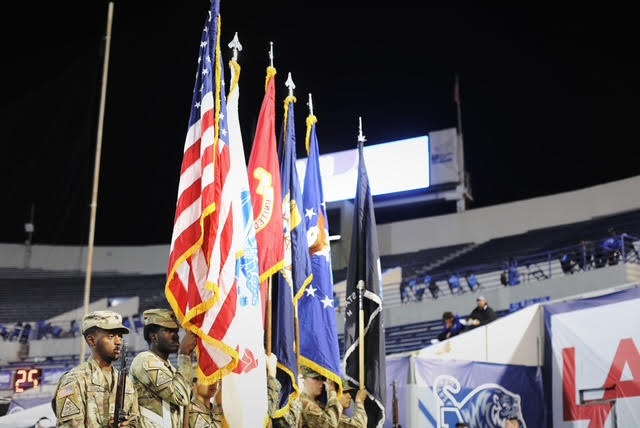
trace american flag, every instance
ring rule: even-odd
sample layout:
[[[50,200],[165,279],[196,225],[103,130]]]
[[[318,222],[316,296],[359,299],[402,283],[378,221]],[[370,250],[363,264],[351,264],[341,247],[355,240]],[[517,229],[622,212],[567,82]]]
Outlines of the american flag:
[[[202,34],[191,112],[185,142],[178,191],[173,233],[171,241],[165,295],[184,328],[198,334],[198,376],[204,383],[212,383],[222,378],[223,374],[235,368],[239,360],[239,353],[233,343],[225,343],[225,337],[235,315],[238,302],[237,289],[231,275],[235,275],[235,265],[227,262],[228,257],[235,259],[235,254],[231,254],[233,232],[232,227],[232,216],[222,217],[223,191],[231,163],[227,139],[227,126],[225,113],[224,79],[220,48],[220,0],[213,0]]]

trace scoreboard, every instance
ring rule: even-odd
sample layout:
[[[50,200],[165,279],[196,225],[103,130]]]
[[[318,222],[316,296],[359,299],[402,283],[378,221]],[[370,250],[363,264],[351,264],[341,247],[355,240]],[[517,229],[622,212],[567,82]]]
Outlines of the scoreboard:
[[[10,391],[14,394],[20,394],[30,390],[44,386],[52,385],[56,385],[61,376],[70,369],[66,367],[52,367],[33,365],[24,365],[26,366],[6,367],[0,368],[0,390],[6,391]]]

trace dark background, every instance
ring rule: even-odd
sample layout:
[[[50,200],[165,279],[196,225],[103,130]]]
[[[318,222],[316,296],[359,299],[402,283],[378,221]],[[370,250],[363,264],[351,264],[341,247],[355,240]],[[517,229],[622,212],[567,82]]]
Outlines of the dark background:
[[[236,31],[244,48],[238,59],[242,67],[240,109],[247,155],[251,148],[256,118],[262,101],[270,40],[274,42],[279,128],[286,89],[284,83],[290,71],[295,82],[298,157],[306,156],[303,147],[308,94],[312,92],[321,153],[355,148],[360,115],[368,145],[423,135],[435,130],[456,126],[456,109],[453,100],[454,74],[459,72],[466,163],[474,199],[469,209],[586,187],[639,174],[635,130],[637,119],[637,33],[631,10],[606,8],[600,5],[561,8],[544,5],[511,5],[498,8],[471,6],[454,2],[441,5],[399,0],[382,7],[372,2],[246,2],[221,0],[223,53],[228,60],[232,52],[226,47]],[[2,146],[0,242],[25,242],[24,224],[35,207],[33,244],[87,244],[107,12],[107,1],[19,4],[6,11],[1,31],[3,68],[0,126]],[[192,94],[201,31],[209,6],[209,1],[161,2],[115,1],[103,134],[95,238],[95,245],[168,244],[171,236],[180,164]]]

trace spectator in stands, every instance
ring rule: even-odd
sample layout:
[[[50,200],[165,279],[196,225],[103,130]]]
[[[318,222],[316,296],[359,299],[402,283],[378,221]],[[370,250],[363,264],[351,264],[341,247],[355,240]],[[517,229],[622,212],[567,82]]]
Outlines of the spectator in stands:
[[[560,263],[563,273],[568,274],[572,274],[575,263],[571,254],[572,253],[564,253],[560,258]]]
[[[423,299],[424,294],[427,288],[426,283],[427,278],[425,276],[425,281],[423,281],[419,282],[415,281],[416,283],[414,287],[413,286],[414,297],[417,302],[421,302]]]
[[[26,344],[29,340],[31,333],[31,331],[32,327],[30,323],[26,323],[28,324],[25,324],[20,334],[19,341],[19,343],[24,344]]]
[[[593,262],[593,242],[586,240],[581,240],[580,244],[576,254],[575,259],[580,269],[584,271],[590,269]]]
[[[340,300],[339,297],[335,291],[333,293],[333,302],[335,310],[339,313],[341,312]]]
[[[477,305],[471,312],[467,320],[467,328],[474,328],[480,326],[485,325],[497,319],[497,316],[494,310],[489,306],[485,297],[483,296],[478,296],[477,300],[476,298]]]
[[[5,325],[0,325],[0,335],[2,338],[5,341],[9,339],[9,332]]]
[[[608,229],[610,237],[604,240],[602,244],[602,247],[605,253],[609,265],[616,265],[620,258],[620,253],[621,247],[619,239],[614,228]]]
[[[11,341],[18,341],[20,338],[22,333],[23,327],[23,321],[19,321],[15,324],[9,339]]]
[[[197,344],[197,336],[191,332],[187,332],[181,342],[179,336],[179,324],[172,310],[160,309],[149,309],[143,312],[144,328],[143,332],[144,338],[149,346],[149,350],[141,352],[134,357],[131,364],[130,371],[138,398],[142,426],[166,426],[164,421],[171,421],[170,425],[176,427],[181,425],[184,409],[190,403],[193,374],[192,362],[193,352]],[[169,354],[178,352],[177,370],[169,360]]]
[[[409,293],[410,288],[408,283],[404,280],[401,280],[400,285],[401,303],[405,303],[409,302],[410,298],[410,291]]]
[[[440,290],[436,282],[437,281],[434,281],[430,275],[426,275],[425,279],[425,283],[431,294],[433,298],[434,299],[438,299]]]
[[[70,337],[77,337],[80,333],[80,332],[79,328],[75,319],[72,319],[70,322],[70,327],[69,332],[68,332]]]
[[[510,258],[509,256],[508,267],[508,281],[510,286],[512,286],[520,284],[520,280],[518,268],[518,263],[516,259],[512,256]]]
[[[439,341],[445,340],[455,336],[461,333],[464,329],[464,325],[460,322],[459,318],[450,311],[444,312],[442,317],[443,323],[443,327],[441,331],[437,337]]]

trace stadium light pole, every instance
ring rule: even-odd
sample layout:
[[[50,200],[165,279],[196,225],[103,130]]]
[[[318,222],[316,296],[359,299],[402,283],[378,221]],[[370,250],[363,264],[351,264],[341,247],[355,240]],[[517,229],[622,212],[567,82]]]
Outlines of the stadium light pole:
[[[94,238],[95,232],[97,201],[99,179],[104,117],[109,59],[114,4],[111,0],[108,5],[108,11],[106,32],[105,39],[105,52],[103,64],[103,69],[98,121],[93,181],[93,187],[91,204],[87,259],[84,292],[84,316],[88,313],[90,297],[93,257]],[[80,361],[83,362],[85,358],[86,346],[86,342],[82,339],[81,344]]]

